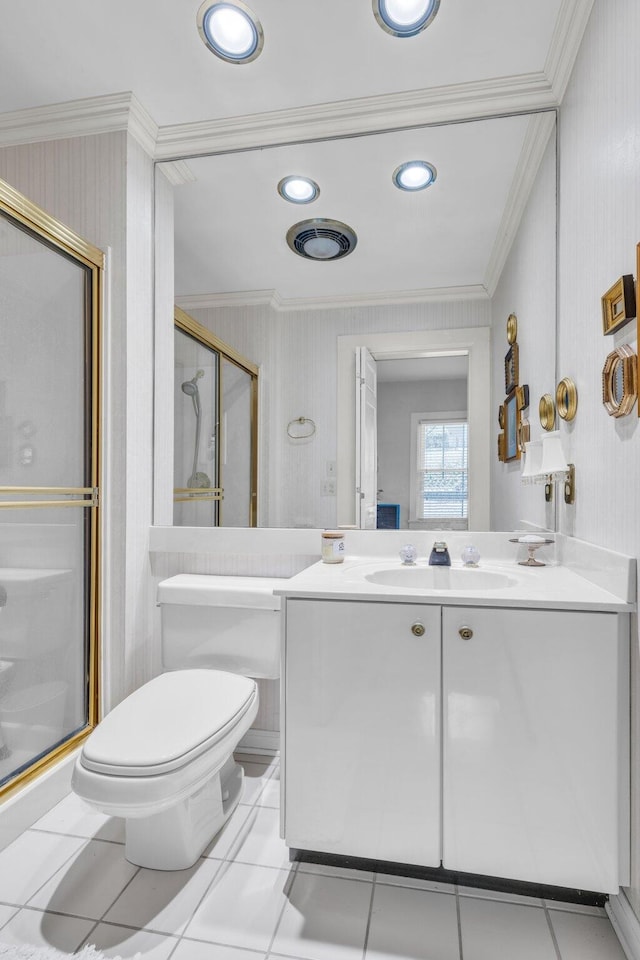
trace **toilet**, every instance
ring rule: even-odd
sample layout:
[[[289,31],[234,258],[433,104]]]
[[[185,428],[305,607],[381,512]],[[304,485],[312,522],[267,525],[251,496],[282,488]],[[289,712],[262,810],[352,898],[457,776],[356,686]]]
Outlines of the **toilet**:
[[[126,819],[126,858],[136,865],[159,870],[185,870],[195,862],[235,809],[242,793],[243,769],[232,757],[235,748],[256,717],[259,702],[256,678],[277,678],[280,674],[280,599],[272,591],[286,582],[281,579],[181,574],[160,582],[156,596],[161,610],[161,647],[164,672],[128,696],[100,722],[86,741],[74,765],[72,790],[98,811]]]

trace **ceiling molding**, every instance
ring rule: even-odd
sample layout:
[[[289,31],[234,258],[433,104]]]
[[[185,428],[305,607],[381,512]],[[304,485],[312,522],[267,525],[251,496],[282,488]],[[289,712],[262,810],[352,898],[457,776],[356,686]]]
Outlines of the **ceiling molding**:
[[[154,120],[131,92],[124,92],[0,114],[0,148],[32,143],[122,131],[128,132],[151,157],[155,155],[158,127]]]
[[[181,160],[166,162],[158,166],[158,170],[161,171],[172,186],[181,186],[190,183],[196,182],[197,178],[186,161]]]
[[[516,235],[543,158],[549,139],[555,127],[555,112],[551,111],[532,115],[528,124],[520,156],[514,174],[506,204],[487,268],[484,284],[489,296],[493,296]]]
[[[558,16],[545,64],[544,72],[550,83],[558,102],[562,102],[595,0],[563,0]]]
[[[420,125],[451,122],[552,108],[558,106],[553,89],[543,72],[519,75],[391,94],[216,120],[164,126],[159,129],[155,159],[164,160],[338,136],[349,136]]]
[[[282,298],[276,290],[262,290],[242,292],[182,296],[176,298],[176,305],[187,312],[200,309],[213,309],[225,307],[236,307],[268,305],[278,312],[300,311],[354,307],[417,304],[431,302],[468,301],[489,300],[489,294],[483,285],[477,285],[383,292],[375,294],[367,293],[340,296],[309,298]]]

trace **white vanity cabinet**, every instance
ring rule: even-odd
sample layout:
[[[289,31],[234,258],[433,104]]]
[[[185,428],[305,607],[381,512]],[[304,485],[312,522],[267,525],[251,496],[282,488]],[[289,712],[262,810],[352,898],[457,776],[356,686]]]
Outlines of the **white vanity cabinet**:
[[[286,633],[284,667],[284,808],[286,841],[290,847],[331,853],[439,867],[441,860],[440,804],[441,716],[440,607],[420,604],[367,603],[344,601],[293,599],[286,603]]]
[[[283,675],[283,824],[286,843],[293,848],[411,864],[548,885],[614,893],[629,880],[629,778],[628,615],[611,612],[479,606],[296,597],[287,599]]]
[[[628,618],[614,613],[450,607],[443,606],[443,865],[449,869],[588,890],[615,893],[628,879],[628,726]]]

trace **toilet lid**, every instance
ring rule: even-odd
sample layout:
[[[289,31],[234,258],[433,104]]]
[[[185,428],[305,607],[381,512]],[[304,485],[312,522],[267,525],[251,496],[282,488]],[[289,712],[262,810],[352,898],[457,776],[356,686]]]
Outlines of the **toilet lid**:
[[[85,767],[100,773],[125,776],[150,776],[165,773],[180,767],[208,749],[228,734],[256,700],[257,690],[256,682],[244,676],[209,669],[190,669],[160,675],[134,692],[111,711],[86,740],[82,753],[82,762]]]

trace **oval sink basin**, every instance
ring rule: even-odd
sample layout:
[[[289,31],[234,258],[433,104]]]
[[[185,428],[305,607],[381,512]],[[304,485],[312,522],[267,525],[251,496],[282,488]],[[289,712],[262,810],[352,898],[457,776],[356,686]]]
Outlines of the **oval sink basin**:
[[[389,586],[428,590],[450,590],[474,592],[479,591],[504,589],[512,586],[516,583],[515,579],[504,574],[475,569],[453,569],[445,567],[397,567],[390,569],[379,570],[365,575],[365,579],[371,583]]]

